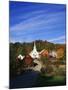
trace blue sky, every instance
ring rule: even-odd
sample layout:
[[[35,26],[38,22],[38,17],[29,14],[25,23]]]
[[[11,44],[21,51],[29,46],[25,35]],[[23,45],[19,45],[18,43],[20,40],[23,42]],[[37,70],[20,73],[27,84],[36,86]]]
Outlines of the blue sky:
[[[10,14],[9,12],[10,19],[9,24],[10,22],[10,42],[30,42],[36,40],[45,40],[55,43],[65,43],[66,24],[65,25],[66,21],[65,22],[66,14],[66,6],[62,4],[46,4],[36,3],[18,2],[10,1],[9,6]]]

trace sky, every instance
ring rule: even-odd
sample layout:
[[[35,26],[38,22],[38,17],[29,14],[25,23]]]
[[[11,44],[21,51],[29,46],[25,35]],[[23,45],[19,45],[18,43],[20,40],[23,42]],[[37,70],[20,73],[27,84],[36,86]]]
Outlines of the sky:
[[[35,40],[41,40],[45,41],[46,40],[50,42],[57,43],[65,43],[66,33],[66,5],[62,4],[55,4],[39,3],[24,2],[20,2],[10,1],[9,4],[9,17],[10,21],[9,19],[10,36],[10,42],[31,42]]]

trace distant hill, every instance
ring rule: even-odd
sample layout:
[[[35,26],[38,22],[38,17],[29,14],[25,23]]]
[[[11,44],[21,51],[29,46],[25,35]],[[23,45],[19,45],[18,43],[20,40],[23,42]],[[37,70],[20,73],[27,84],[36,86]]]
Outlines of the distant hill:
[[[36,46],[38,51],[41,51],[42,49],[53,50],[57,50],[59,48],[65,48],[66,46],[66,44],[56,44],[49,42],[45,40],[46,41],[40,40],[36,40],[35,43],[36,41]],[[17,48],[22,48],[23,50],[26,49],[24,50],[29,49],[27,50],[28,52],[32,50],[33,46],[33,42],[27,42],[19,43],[21,42],[16,42],[14,43],[10,43],[10,46],[13,46]]]

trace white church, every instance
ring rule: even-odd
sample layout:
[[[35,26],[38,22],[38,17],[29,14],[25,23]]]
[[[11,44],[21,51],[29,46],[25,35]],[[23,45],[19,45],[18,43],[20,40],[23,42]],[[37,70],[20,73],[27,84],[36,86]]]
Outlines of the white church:
[[[34,46],[32,51],[31,51],[29,55],[34,59],[39,59],[40,58],[39,53],[37,50],[35,42],[34,41]]]
[[[34,59],[39,59],[40,57],[39,52],[37,50],[35,42],[34,43],[33,50],[28,54]],[[24,60],[22,59],[26,56],[22,56],[20,53],[18,56],[18,59]]]

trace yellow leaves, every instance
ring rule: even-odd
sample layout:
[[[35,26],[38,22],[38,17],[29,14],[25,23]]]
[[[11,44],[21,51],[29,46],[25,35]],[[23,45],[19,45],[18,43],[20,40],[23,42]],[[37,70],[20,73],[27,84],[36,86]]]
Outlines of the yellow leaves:
[[[64,55],[64,49],[63,48],[59,48],[57,51],[57,58],[59,59],[63,57]]]

